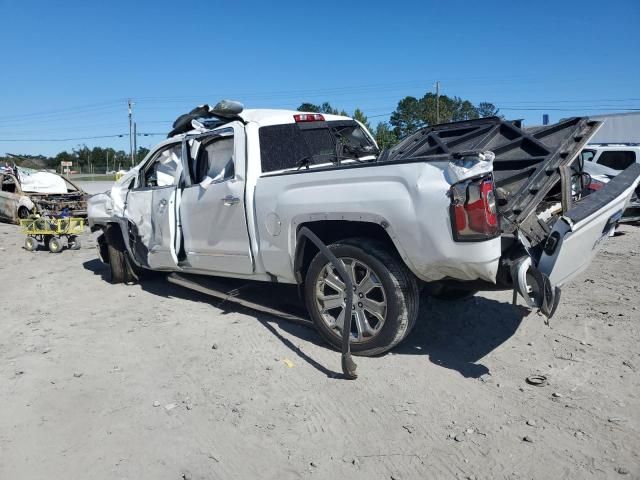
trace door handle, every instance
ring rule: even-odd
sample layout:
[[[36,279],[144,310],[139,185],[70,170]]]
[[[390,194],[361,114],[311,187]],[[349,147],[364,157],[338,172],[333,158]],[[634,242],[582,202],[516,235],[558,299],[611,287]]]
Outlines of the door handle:
[[[234,197],[231,195],[226,195],[222,200],[225,206],[231,206],[236,204],[239,203],[240,199],[238,197]]]

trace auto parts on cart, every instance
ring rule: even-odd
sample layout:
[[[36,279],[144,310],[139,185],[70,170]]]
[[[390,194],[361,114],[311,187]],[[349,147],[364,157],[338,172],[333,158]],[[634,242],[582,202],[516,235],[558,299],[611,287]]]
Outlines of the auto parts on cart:
[[[52,253],[60,253],[65,246],[73,250],[78,250],[81,246],[78,236],[84,232],[84,219],[80,218],[60,218],[39,217],[35,218],[25,219],[20,220],[21,231],[28,236],[25,241],[24,248],[29,251],[35,251],[40,243],[44,244]]]

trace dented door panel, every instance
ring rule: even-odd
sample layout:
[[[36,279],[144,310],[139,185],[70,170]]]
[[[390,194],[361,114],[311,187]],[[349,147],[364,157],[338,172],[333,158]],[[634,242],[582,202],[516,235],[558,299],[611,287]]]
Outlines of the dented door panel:
[[[175,236],[175,186],[166,186],[150,189],[131,191],[127,199],[125,214],[128,224],[129,241],[132,254],[141,265],[154,269],[174,269],[177,264],[177,257],[172,243]]]
[[[137,188],[133,188],[127,192],[124,211],[125,227],[130,251],[137,263],[147,268],[161,270],[172,270],[177,268],[178,261],[175,246],[177,224],[176,220],[177,198],[177,189],[183,172],[182,155],[183,143],[176,143],[160,147],[140,171]]]

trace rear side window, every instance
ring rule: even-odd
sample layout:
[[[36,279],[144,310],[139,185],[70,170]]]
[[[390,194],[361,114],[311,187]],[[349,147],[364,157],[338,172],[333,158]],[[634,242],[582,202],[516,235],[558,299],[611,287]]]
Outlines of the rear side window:
[[[270,127],[262,127],[260,130],[260,154],[262,161],[262,171],[266,173],[287,168],[293,168],[299,160],[306,156],[310,155],[309,149],[303,140],[300,131],[296,125],[274,125]]]
[[[325,164],[336,160],[336,157],[354,156],[359,157],[370,153],[375,146],[356,122],[352,121],[332,121],[315,124],[290,124],[261,127],[259,132],[261,155],[261,164],[263,173],[287,169],[300,168],[310,165]],[[363,148],[370,148],[366,152]]]
[[[301,131],[296,124],[278,125],[259,128],[261,156],[261,164],[263,173],[302,166],[303,159],[311,156],[313,152],[312,148],[322,151],[332,151],[331,137],[319,135],[311,130],[307,131],[310,142],[309,146]],[[324,129],[325,134],[329,135],[328,130]],[[317,129],[315,132],[322,132]]]
[[[624,170],[636,162],[635,152],[631,151],[604,151],[596,162],[602,165],[615,170]]]

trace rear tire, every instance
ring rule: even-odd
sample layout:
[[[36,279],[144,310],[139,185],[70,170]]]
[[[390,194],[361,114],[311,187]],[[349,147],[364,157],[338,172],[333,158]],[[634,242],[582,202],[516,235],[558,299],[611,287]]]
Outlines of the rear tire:
[[[337,258],[341,259],[355,280],[354,285],[357,291],[352,293],[355,310],[353,314],[357,320],[352,323],[357,326],[355,333],[352,329],[351,350],[355,355],[370,356],[380,354],[389,350],[402,341],[413,328],[418,314],[419,292],[415,277],[398,257],[388,252],[388,247],[381,243],[364,238],[343,240],[328,247]],[[344,317],[344,303],[340,300],[345,291],[331,287],[332,268],[326,258],[319,252],[312,261],[306,274],[305,285],[305,299],[308,311],[319,333],[333,346],[337,348],[341,347],[342,318]],[[337,306],[329,308],[332,296],[338,302]],[[357,324],[364,325],[362,329]],[[369,311],[367,304],[372,307]]]

